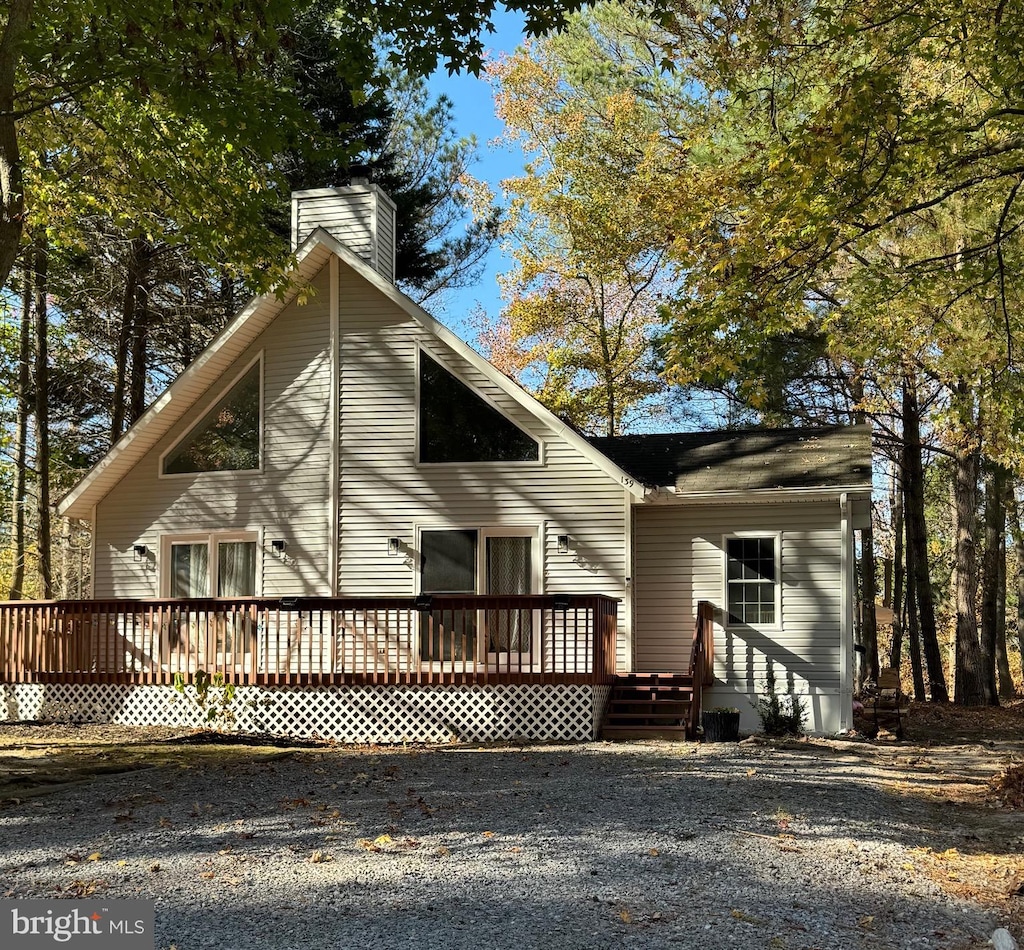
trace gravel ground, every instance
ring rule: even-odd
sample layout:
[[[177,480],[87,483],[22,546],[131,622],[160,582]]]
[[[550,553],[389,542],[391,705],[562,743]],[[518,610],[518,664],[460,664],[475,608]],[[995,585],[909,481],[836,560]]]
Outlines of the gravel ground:
[[[0,889],[6,897],[105,896],[155,899],[159,948],[421,948],[425,950],[571,948],[937,948],[981,947],[1000,921],[995,912],[945,894],[923,870],[922,849],[962,848],[975,833],[959,824],[949,802],[903,791],[865,771],[861,760],[851,755],[771,747],[593,743],[586,745],[491,749],[381,750],[305,749],[242,765],[197,764],[113,775],[6,806],[0,813]]]

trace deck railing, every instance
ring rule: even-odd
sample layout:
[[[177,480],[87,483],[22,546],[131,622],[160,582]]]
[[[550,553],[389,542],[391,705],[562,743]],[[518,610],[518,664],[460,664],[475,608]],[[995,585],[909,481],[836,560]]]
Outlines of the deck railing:
[[[238,684],[319,684],[608,683],[615,675],[617,600],[600,595],[436,596],[416,598],[322,598],[312,597],[14,602],[0,603],[0,682],[142,683],[171,684],[179,673],[187,678],[202,670]]]
[[[692,678],[692,699],[687,720],[687,736],[691,739],[696,738],[698,726],[701,720],[702,690],[704,686],[712,685],[713,679],[714,651],[714,607],[709,601],[699,601],[691,648],[690,662],[688,671]]]

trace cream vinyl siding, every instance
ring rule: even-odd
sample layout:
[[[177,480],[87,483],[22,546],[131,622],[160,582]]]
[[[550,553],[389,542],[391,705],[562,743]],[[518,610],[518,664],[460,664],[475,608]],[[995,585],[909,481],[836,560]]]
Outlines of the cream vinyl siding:
[[[602,593],[623,598],[625,575],[625,502],[621,486],[548,429],[483,375],[350,271],[342,267],[340,295],[340,456],[339,593],[343,596],[370,595],[411,596],[417,589],[418,554],[415,549],[417,528],[480,528],[540,526],[544,592]],[[541,444],[540,462],[501,463],[419,464],[416,457],[418,346],[483,395]],[[387,555],[387,538],[398,537],[404,545],[401,557]],[[570,553],[557,553],[558,534],[572,537]],[[626,661],[620,622],[620,666]]]
[[[372,186],[348,186],[340,189],[318,189],[297,193],[293,198],[293,246],[297,246],[317,228],[321,227],[376,269],[387,280],[393,282],[395,274],[395,206],[388,196]]]
[[[638,670],[684,670],[688,659],[697,601],[708,600],[716,607],[715,648],[715,678],[727,688],[714,704],[739,705],[746,714],[751,710],[728,696],[729,690],[752,697],[762,691],[767,659],[772,658],[780,690],[792,685],[796,691],[838,696],[840,688],[841,574],[842,544],[839,502],[803,502],[756,505],[699,505],[637,507],[634,512],[636,648]],[[736,532],[781,536],[781,616],[778,623],[762,628],[725,625],[725,537]],[[828,731],[827,723],[817,731]]]
[[[223,378],[212,386],[97,506],[94,595],[98,597],[156,597],[160,588],[161,537],[166,534],[232,530],[257,532],[263,543],[258,556],[257,579],[265,596],[286,593],[328,594],[328,497],[330,462],[328,268],[324,268],[313,283],[315,293],[305,305],[290,304],[239,357]],[[204,415],[238,372],[263,351],[263,414],[262,471],[202,473],[160,477],[159,456]],[[284,560],[270,554],[271,541],[277,537],[288,541]],[[138,542],[148,546],[147,560],[135,561],[132,546]]]

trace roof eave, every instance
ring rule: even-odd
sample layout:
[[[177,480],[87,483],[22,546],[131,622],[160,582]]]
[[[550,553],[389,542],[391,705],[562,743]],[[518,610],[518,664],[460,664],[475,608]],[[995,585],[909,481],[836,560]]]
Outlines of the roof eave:
[[[478,353],[383,277],[369,264],[321,227],[314,230],[295,252],[296,265],[289,276],[309,279],[314,249],[321,247],[335,255],[427,330],[431,332],[499,386],[505,393],[617,482],[636,499],[644,499],[644,486],[607,457],[515,383],[498,371]],[[116,484],[118,479],[153,446],[149,443],[135,454],[131,451],[168,410],[179,407],[182,391],[188,389],[197,375],[221,354],[226,343],[243,333],[263,307],[274,305],[279,311],[294,299],[297,289],[280,299],[273,291],[250,301],[103,457],[58,503],[57,510],[61,516],[87,521],[92,521],[94,508]],[[191,399],[152,440],[152,445],[187,409]]]

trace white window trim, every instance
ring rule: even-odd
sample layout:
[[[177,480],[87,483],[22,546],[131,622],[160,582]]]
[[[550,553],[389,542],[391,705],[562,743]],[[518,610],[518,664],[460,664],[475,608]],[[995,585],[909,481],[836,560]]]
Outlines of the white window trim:
[[[478,467],[483,469],[509,466],[520,467],[540,467],[546,464],[546,444],[545,440],[526,428],[488,395],[470,383],[448,363],[436,353],[422,344],[417,344],[416,351],[414,408],[415,412],[414,463],[416,467],[429,470],[451,468]],[[511,461],[431,462],[422,462],[420,455],[420,425],[421,379],[422,371],[421,360],[424,353],[466,386],[469,390],[537,444],[538,448],[538,458],[534,460]]]
[[[741,629],[745,627],[768,631],[781,631],[783,627],[782,602],[782,531],[763,530],[745,530],[722,534],[722,602],[724,625],[726,629]],[[732,539],[772,539],[774,543],[775,577],[774,587],[775,601],[775,622],[770,624],[755,624],[732,622],[729,608],[728,541]]]
[[[531,552],[532,583],[533,595],[542,595],[544,586],[543,556],[544,552],[543,538],[544,530],[543,524],[528,525],[484,526],[461,523],[442,522],[414,524],[415,547],[414,552],[414,594],[421,594],[421,535],[423,531],[477,531],[476,586],[475,594],[484,594],[486,583],[486,538],[491,537],[527,537],[532,539]],[[418,623],[414,629],[412,639],[413,656],[422,657]],[[480,650],[479,642],[477,662],[486,664],[498,655]],[[419,659],[422,669],[441,669],[446,665],[442,662],[429,662]],[[453,667],[468,670],[473,667],[473,661],[463,661]],[[535,611],[534,636],[540,633],[539,611]],[[525,666],[522,672],[530,672]]]
[[[209,556],[211,593],[203,596],[212,597],[217,595],[211,592],[216,589],[217,544],[222,542],[243,541],[255,541],[257,551],[255,585],[255,597],[261,597],[263,586],[263,530],[240,529],[236,530],[204,531],[165,534],[160,536],[160,562],[158,566],[159,586],[159,597],[170,599],[171,577],[171,547],[175,544],[194,544],[206,541],[208,548]]]
[[[242,370],[233,376],[227,384],[219,389],[213,397],[205,402],[198,416],[160,455],[158,461],[158,478],[164,479],[203,478],[234,476],[245,474],[262,473],[265,469],[264,451],[265,407],[265,371],[264,350],[261,349],[254,357],[247,362]],[[258,361],[260,367],[259,376],[259,467],[252,469],[237,469],[200,472],[166,473],[164,467],[166,458],[173,453],[182,442],[189,437],[214,405],[215,405],[246,375]]]

